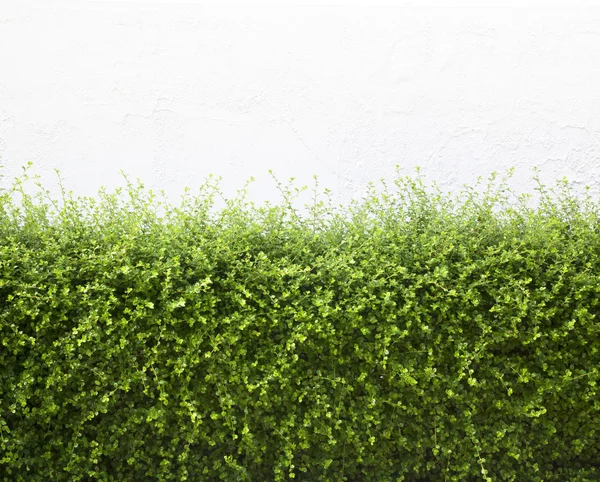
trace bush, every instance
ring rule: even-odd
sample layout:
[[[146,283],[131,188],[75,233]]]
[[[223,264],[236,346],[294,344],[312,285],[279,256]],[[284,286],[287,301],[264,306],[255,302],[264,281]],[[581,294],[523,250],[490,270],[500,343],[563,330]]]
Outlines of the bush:
[[[486,186],[478,184],[452,196],[424,184],[421,177],[397,177],[392,187],[372,188],[364,199],[344,207],[333,205],[322,192],[306,209],[295,206],[300,190],[280,184],[281,204],[255,206],[242,194],[217,209],[218,185],[210,180],[195,197],[187,193],[180,205],[169,204],[138,184],[91,198],[77,198],[65,192],[57,200],[43,189],[28,195],[26,174],[8,191],[0,192],[0,475],[1,481],[156,480],[459,481],[600,481],[600,399],[598,394],[600,259],[599,204],[588,194],[577,198],[564,180],[551,190],[536,181],[537,198],[516,195],[494,175]]]

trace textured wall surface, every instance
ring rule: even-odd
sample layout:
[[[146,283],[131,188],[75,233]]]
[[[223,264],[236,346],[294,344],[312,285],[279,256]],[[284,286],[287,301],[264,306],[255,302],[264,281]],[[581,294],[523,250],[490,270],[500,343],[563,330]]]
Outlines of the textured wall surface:
[[[392,176],[397,163],[407,174],[420,165],[426,176],[451,190],[495,169],[517,168],[516,182],[525,182],[536,165],[547,178],[567,176],[579,185],[600,184],[600,9],[572,3],[530,2],[526,8],[513,7],[527,2],[498,2],[505,7],[482,6],[486,1],[449,8],[421,2],[391,2],[368,8],[357,3],[330,2],[329,6],[274,4],[212,6],[192,1],[59,1],[0,0],[0,161],[7,176],[14,176],[27,161],[34,161],[35,171],[52,180],[54,167],[60,169],[68,187],[79,193],[91,194],[101,185],[112,187],[120,183],[120,169],[176,196],[185,185],[196,187],[210,173],[225,176],[225,189],[240,187],[249,176],[255,175],[258,195],[270,197],[269,168],[282,178],[296,176],[303,184],[319,173],[321,182],[345,197],[359,194],[367,181]]]

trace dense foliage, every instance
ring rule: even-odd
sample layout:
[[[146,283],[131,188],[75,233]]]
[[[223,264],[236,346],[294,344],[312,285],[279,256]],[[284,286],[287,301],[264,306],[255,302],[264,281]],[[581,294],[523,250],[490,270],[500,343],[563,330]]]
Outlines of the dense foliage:
[[[243,195],[220,204],[218,184],[208,181],[196,197],[186,193],[180,206],[163,201],[138,183],[91,198],[78,198],[65,192],[56,199],[43,189],[28,195],[26,174],[0,195],[0,481],[287,480],[378,481],[600,481],[599,311],[600,289],[600,204],[590,195],[575,197],[565,181],[550,189],[534,183],[536,198],[515,195],[497,176],[452,196],[424,184],[421,177],[398,177],[392,186],[371,189],[365,198],[342,208],[316,189],[314,202],[300,210],[295,200],[300,190],[280,184],[282,203],[254,206]]]

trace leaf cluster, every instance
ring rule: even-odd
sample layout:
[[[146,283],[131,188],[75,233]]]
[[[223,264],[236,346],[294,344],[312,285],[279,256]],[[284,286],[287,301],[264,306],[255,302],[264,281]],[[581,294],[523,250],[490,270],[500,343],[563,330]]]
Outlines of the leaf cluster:
[[[0,481],[172,480],[493,481],[592,481],[600,479],[600,399],[598,388],[600,357],[600,240],[598,203],[591,195],[575,196],[566,180],[549,189],[534,179],[535,196],[516,195],[498,175],[452,196],[424,183],[422,177],[397,177],[391,185],[372,186],[361,200],[339,207],[315,184],[314,202],[299,209],[294,201],[301,190],[278,182],[282,203],[256,206],[243,195],[223,200],[217,182],[209,179],[196,196],[186,192],[180,204],[172,204],[137,183],[87,199],[64,191],[57,200],[40,185],[33,195],[25,187],[33,182],[25,173],[9,190],[0,192]]]

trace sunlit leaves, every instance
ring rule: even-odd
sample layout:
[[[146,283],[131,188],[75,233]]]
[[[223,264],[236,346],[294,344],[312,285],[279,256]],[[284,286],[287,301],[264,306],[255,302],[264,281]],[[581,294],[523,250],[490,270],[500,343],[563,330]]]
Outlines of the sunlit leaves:
[[[315,480],[380,481],[467,480],[590,481],[600,479],[599,323],[600,223],[597,201],[589,195],[577,198],[563,181],[551,190],[536,181],[537,202],[509,191],[506,179],[491,178],[452,197],[424,184],[422,177],[398,177],[392,185],[372,186],[363,199],[341,208],[316,189],[310,205],[299,208],[296,199],[303,190],[277,182],[283,201],[278,205],[253,206],[241,195],[216,208],[219,186],[210,179],[195,197],[187,191],[180,205],[172,205],[135,182],[113,193],[101,191],[96,198],[75,198],[63,190],[61,199],[54,199],[40,186],[39,195],[28,194],[26,175],[0,196],[0,481],[145,480]]]

